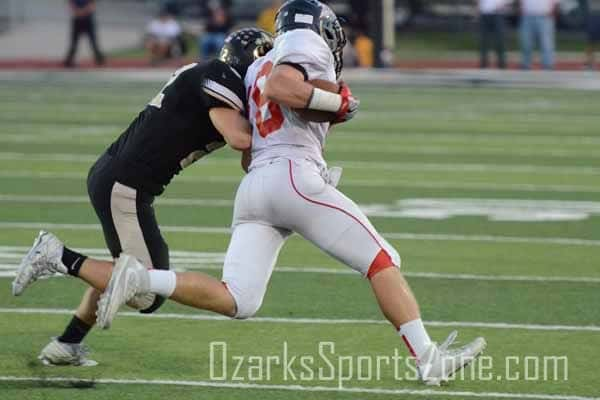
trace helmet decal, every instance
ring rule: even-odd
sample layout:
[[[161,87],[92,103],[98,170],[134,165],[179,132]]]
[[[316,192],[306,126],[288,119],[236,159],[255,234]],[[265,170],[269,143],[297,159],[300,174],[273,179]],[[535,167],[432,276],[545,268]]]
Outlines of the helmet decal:
[[[273,48],[273,39],[271,35],[265,31],[257,28],[244,28],[232,33],[225,39],[225,43],[221,50],[218,59],[229,65],[243,77],[245,75],[248,68],[255,60],[263,56]]]

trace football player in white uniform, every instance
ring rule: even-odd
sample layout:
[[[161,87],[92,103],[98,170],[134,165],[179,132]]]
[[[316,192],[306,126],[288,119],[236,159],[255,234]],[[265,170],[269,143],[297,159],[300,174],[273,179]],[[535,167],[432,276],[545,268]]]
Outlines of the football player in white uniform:
[[[252,317],[260,307],[281,247],[292,233],[296,232],[330,255],[362,274],[370,283],[382,312],[394,326],[416,360],[421,379],[428,384],[440,384],[482,352],[487,343],[481,337],[462,347],[448,349],[457,335],[454,331],[442,345],[432,342],[421,320],[418,304],[400,271],[400,257],[391,245],[380,235],[355,203],[335,188],[322,154],[330,124],[309,122],[300,118],[293,109],[308,109],[332,112],[338,116],[335,122],[346,122],[356,114],[359,104],[345,84],[341,83],[339,93],[331,93],[316,87],[307,82],[316,79],[337,81],[342,69],[342,50],[346,41],[344,32],[337,18],[330,8],[316,0],[290,0],[281,7],[276,18],[277,36],[273,50],[250,66],[245,81],[249,95],[249,117],[253,131],[253,139],[250,170],[239,186],[235,201],[232,236],[227,252],[221,281],[204,274],[192,272],[178,273],[166,270],[148,270],[132,257],[122,255],[112,270],[112,276],[98,304],[98,325],[108,327],[121,306],[134,296],[146,293],[154,293],[187,305],[241,319]]]

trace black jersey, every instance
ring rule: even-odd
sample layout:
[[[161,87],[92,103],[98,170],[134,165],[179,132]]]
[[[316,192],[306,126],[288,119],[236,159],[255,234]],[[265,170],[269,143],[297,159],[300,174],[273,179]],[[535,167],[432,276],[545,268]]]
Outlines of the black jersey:
[[[128,186],[156,195],[160,195],[176,173],[205,155],[225,145],[225,141],[210,120],[209,109],[216,107],[226,107],[245,112],[246,104],[245,90],[243,80],[237,72],[221,61],[216,60],[206,64],[190,64],[176,71],[161,91],[136,118],[122,135],[106,151],[114,160],[117,180]]]

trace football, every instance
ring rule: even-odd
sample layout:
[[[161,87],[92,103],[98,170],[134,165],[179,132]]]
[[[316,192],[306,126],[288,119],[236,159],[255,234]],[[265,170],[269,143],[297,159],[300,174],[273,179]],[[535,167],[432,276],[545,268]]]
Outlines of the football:
[[[336,114],[331,112],[314,110],[306,109],[295,109],[294,111],[299,115],[301,119],[312,122],[316,122],[320,123],[327,122],[333,122],[336,118]],[[340,86],[337,83],[319,79],[315,79],[307,82],[320,89],[334,93],[339,93]]]

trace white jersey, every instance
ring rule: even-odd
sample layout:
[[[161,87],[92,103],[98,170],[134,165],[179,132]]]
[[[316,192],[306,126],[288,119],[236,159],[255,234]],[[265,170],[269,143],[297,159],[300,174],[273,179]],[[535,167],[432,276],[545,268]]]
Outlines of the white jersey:
[[[310,159],[322,166],[326,165],[322,154],[330,124],[309,122],[300,119],[296,113],[288,108],[268,101],[262,94],[265,83],[274,66],[281,64],[291,64],[304,71],[306,80],[320,79],[335,82],[336,78],[333,55],[325,41],[316,33],[306,28],[287,32],[276,38],[273,49],[265,56],[254,62],[248,70],[245,80],[248,95],[249,119],[253,129],[252,154],[252,167],[266,160],[283,157],[294,160],[301,159]]]

